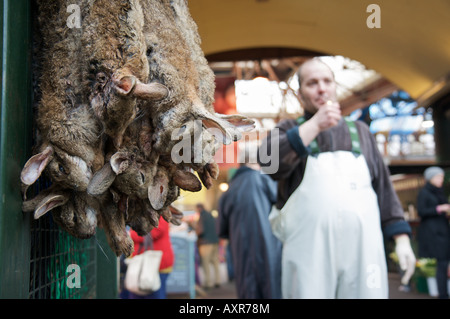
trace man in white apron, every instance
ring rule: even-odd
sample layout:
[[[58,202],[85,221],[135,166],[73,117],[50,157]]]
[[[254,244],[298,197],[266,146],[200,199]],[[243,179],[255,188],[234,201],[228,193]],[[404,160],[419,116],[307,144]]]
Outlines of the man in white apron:
[[[403,217],[403,210],[390,181],[388,171],[366,124],[360,121],[354,122],[343,119],[336,97],[336,84],[331,69],[317,58],[304,63],[299,71],[300,94],[305,111],[305,117],[297,120],[286,120],[279,125],[263,143],[262,149],[270,150],[273,143],[279,143],[279,159],[272,153],[272,160],[279,160],[279,170],[270,177],[279,181],[277,202],[272,211],[270,217],[273,232],[283,243],[282,272],[282,292],[284,298],[388,298],[387,270],[383,238],[395,239],[400,265],[406,272],[401,282],[406,283],[412,275],[415,267],[415,257],[409,242],[410,227]],[[268,164],[260,162],[262,167]]]

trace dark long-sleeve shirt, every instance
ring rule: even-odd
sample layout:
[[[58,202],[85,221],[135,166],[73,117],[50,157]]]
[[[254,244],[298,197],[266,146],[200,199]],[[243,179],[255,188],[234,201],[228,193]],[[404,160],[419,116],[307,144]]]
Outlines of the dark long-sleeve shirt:
[[[268,149],[268,153],[279,148],[279,152],[273,152],[270,156],[271,161],[278,161],[278,170],[270,173],[271,178],[278,181],[278,196],[276,205],[278,209],[282,208],[290,196],[302,181],[308,155],[312,154],[310,147],[304,146],[298,130],[298,123],[294,120],[284,120],[277,125],[263,142],[260,149],[263,153]],[[368,127],[364,122],[355,121],[361,145],[361,151],[367,163],[372,181],[372,186],[378,198],[381,225],[385,237],[390,238],[394,235],[404,233],[411,233],[410,225],[404,220],[404,212],[390,179],[390,174],[377,147],[376,142]],[[338,125],[320,133],[316,139],[321,152],[329,152],[342,150],[347,151],[352,151],[352,143],[348,127],[342,118]],[[275,163],[260,160],[262,156],[258,156],[258,160],[263,169]],[[321,200],[319,194],[317,200]]]

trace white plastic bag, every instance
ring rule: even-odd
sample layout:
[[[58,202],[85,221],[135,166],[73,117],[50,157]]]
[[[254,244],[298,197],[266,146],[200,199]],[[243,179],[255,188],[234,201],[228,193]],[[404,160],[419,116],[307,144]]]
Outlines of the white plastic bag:
[[[127,259],[124,261],[127,265],[127,269],[124,281],[124,285],[127,290],[138,295],[147,295],[159,289],[161,285],[159,271],[160,264],[162,255],[162,251],[152,250],[148,250],[143,253]]]

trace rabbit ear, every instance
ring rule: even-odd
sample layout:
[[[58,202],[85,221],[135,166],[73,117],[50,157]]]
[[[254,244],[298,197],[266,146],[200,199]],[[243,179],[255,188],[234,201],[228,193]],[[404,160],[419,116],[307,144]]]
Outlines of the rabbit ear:
[[[137,80],[134,90],[132,94],[136,97],[140,99],[146,100],[155,101],[161,100],[168,96],[169,92],[166,86],[156,82],[146,84],[141,82]]]
[[[111,156],[110,161],[110,165],[115,174],[118,175],[122,173],[129,167],[130,163],[130,155],[126,152],[116,152],[115,154]]]
[[[124,76],[119,80],[115,80],[114,83],[115,88],[117,93],[124,96],[128,95],[136,85],[136,78],[133,76]]]
[[[250,130],[254,128],[254,121],[249,119],[244,116],[235,114],[236,115],[224,115],[216,113],[213,114],[208,111],[204,109],[203,105],[196,105],[195,109],[197,114],[197,117],[202,120],[203,125],[208,129],[211,134],[215,136],[218,141],[222,141],[223,144],[229,144],[233,141],[239,141],[242,137],[241,132],[245,132]]]
[[[225,128],[220,122],[215,119],[211,117],[207,117],[202,119],[202,123],[215,138],[220,142],[226,145],[230,144],[232,141],[236,140],[236,138],[237,137],[232,136],[230,131]],[[237,140],[241,138],[239,133],[239,138],[237,138]]]
[[[59,206],[66,204],[69,198],[70,197],[66,194],[51,194],[47,196],[39,203],[34,211],[34,219],[38,219],[44,215],[51,210]]]
[[[182,224],[183,213],[179,210],[173,206],[171,204],[169,207],[169,211],[170,211],[172,216],[171,217],[171,223],[176,226],[178,226]]]
[[[162,99],[166,97],[169,92],[166,86],[156,82],[150,83],[143,83],[138,80],[135,76],[124,76],[118,80],[114,80],[114,86],[118,94],[122,96],[132,96],[141,99],[146,100],[157,101]]]
[[[53,151],[54,153],[53,147],[47,146],[42,152],[35,155],[30,158],[25,164],[21,172],[21,189],[23,196],[24,201],[27,196],[27,191],[28,187],[34,183],[40,176],[46,167],[53,157]]]
[[[53,147],[47,146],[42,152],[35,155],[30,158],[25,164],[22,170],[21,175],[21,180],[23,184],[28,186],[33,184],[39,177],[52,158],[53,154]]]
[[[96,172],[89,183],[87,188],[87,192],[89,195],[96,196],[104,194],[114,181],[116,177],[116,175],[112,169],[110,163],[106,163],[100,170]]]
[[[170,205],[169,208],[170,212],[171,210],[172,215],[176,215],[180,217],[181,219],[184,216],[182,211],[181,211],[172,205]]]
[[[193,192],[197,192],[201,190],[202,189],[202,185],[198,178],[197,179],[196,175],[189,171],[183,170],[176,170],[173,177],[173,180],[175,184],[176,185],[182,189],[185,190]]]
[[[227,115],[216,113],[216,116],[220,117],[221,119],[226,121],[237,128],[241,131],[243,132],[247,132],[253,130],[255,127],[255,121],[247,118],[247,117],[240,115],[237,114]]]
[[[167,171],[162,167],[160,167],[157,172],[154,178],[153,183],[149,186],[148,191],[148,196],[150,203],[154,210],[159,210],[164,207],[167,198],[169,187],[169,180]]]
[[[200,119],[202,122],[203,126],[207,128],[210,134],[214,135],[217,141],[227,145],[231,143],[235,138],[230,130],[229,131],[230,126],[227,122],[222,120],[218,117],[207,111],[202,104],[196,103],[194,109],[194,114],[195,118]]]
[[[58,189],[57,188],[56,184],[52,184],[50,187],[41,191],[34,197],[30,199],[22,201],[22,211],[25,212],[33,212],[36,208],[42,201],[44,198],[53,193],[54,194],[58,192],[54,189]]]
[[[219,173],[219,169],[218,164],[214,162],[206,164],[202,169],[198,170],[198,175],[200,178],[204,186],[208,189],[213,185],[213,180],[217,180]]]
[[[163,211],[161,215],[164,220],[168,223],[171,223],[172,217],[172,213],[170,209],[168,208],[170,207],[167,208]]]

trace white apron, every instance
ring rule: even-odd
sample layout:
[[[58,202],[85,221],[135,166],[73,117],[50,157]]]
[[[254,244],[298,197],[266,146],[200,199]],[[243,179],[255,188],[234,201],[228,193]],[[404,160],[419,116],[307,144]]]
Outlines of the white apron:
[[[280,211],[274,207],[269,217],[274,234],[283,242],[282,269],[282,288],[283,298],[388,298],[387,270],[377,197],[371,185],[371,180],[366,161],[362,155],[356,156],[351,152],[342,151],[320,153],[317,157],[312,156],[308,157],[303,180]]]

